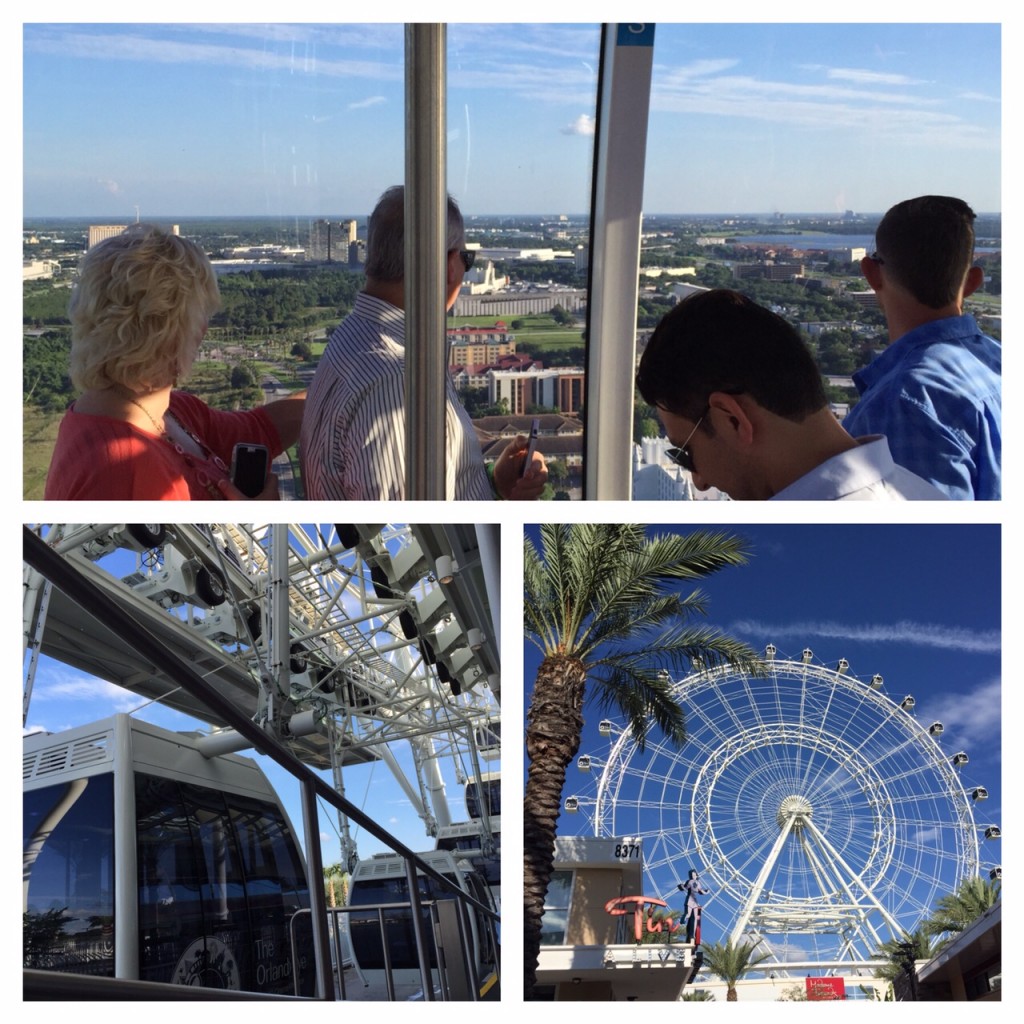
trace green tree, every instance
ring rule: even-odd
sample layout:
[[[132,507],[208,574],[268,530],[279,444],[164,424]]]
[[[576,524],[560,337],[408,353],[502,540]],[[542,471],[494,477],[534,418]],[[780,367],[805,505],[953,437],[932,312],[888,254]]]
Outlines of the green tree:
[[[902,937],[890,939],[883,943],[874,954],[874,959],[883,959],[888,962],[874,971],[875,977],[893,982],[902,975],[910,976],[916,969],[915,965],[917,961],[930,960],[937,950],[936,945],[924,927],[920,927],[911,933],[904,933]]]
[[[347,873],[340,863],[336,863],[323,866],[323,870],[328,906],[333,908],[338,906],[336,884],[336,880],[340,881],[344,888],[346,884],[347,878]]]
[[[253,364],[248,362],[242,362],[232,368],[230,378],[230,386],[234,389],[240,390],[253,387],[258,384],[259,378],[258,372]]]
[[[714,943],[703,947],[704,966],[727,984],[727,1001],[739,1001],[735,983],[748,971],[769,958],[770,954],[766,952],[754,956],[754,950],[758,942],[744,943],[734,946],[730,938],[726,943]]]
[[[976,876],[962,880],[956,893],[940,898],[932,915],[922,925],[923,932],[930,936],[950,936],[961,932],[1001,900],[1001,883]]]
[[[668,669],[686,672],[698,661],[708,669],[724,663],[759,672],[762,664],[751,648],[709,627],[692,625],[690,619],[705,612],[705,597],[697,590],[687,596],[676,592],[678,583],[702,578],[729,566],[744,565],[747,553],[738,537],[706,531],[648,537],[643,525],[545,524],[540,527],[541,551],[527,537],[524,555],[524,629],[527,637],[542,653],[527,714],[526,741],[529,766],[524,809],[524,930],[526,999],[534,997],[544,900],[552,870],[556,827],[567,768],[579,749],[585,696],[596,696],[602,709],[619,709],[642,750],[649,730],[657,727],[676,745],[686,741],[685,716],[675,694]]]

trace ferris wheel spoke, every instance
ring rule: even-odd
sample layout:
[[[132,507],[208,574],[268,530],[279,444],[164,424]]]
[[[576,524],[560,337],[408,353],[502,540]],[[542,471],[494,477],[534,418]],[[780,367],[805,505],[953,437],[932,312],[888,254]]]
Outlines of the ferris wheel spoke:
[[[959,777],[931,734],[872,683],[816,663],[775,660],[766,676],[755,678],[726,668],[700,673],[675,685],[686,706],[688,739],[680,748],[650,737],[644,754],[623,731],[615,736],[606,756],[593,757],[594,775],[585,777],[597,795],[580,797],[581,819],[598,834],[642,837],[646,890],[670,899],[687,870],[697,869],[712,891],[706,899],[705,925],[735,935],[737,927],[761,938],[780,958],[864,959],[895,929],[913,930],[940,892],[954,891],[961,877],[976,870],[978,840],[970,804]]]

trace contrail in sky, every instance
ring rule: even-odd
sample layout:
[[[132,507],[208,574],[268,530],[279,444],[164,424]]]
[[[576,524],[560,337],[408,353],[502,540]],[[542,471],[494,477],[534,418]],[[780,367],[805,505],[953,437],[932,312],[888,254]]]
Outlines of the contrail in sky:
[[[998,654],[1001,650],[1001,634],[995,630],[976,631],[948,626],[907,621],[871,624],[851,624],[832,621],[818,622],[799,622],[783,625],[766,623],[753,620],[739,620],[729,627],[729,632],[774,638],[795,636],[805,638],[813,636],[871,642],[909,643],[920,646],[976,653]]]

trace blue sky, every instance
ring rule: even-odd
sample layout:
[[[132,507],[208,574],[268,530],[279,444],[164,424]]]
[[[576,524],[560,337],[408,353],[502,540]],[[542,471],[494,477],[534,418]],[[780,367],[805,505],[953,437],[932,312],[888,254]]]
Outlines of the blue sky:
[[[174,731],[209,730],[207,725],[60,662],[43,656],[37,671],[25,728],[57,732],[104,718],[112,714],[134,712],[135,717]],[[423,825],[388,768],[382,763],[346,767],[344,775],[345,796],[406,845],[417,852],[432,849],[435,841],[426,835]],[[245,749],[241,756],[255,757],[283,801],[303,847],[304,845],[301,793],[290,775],[270,760]],[[340,847],[336,811],[321,804],[320,817],[323,863],[328,864],[338,861]],[[469,820],[451,757],[441,757],[440,762],[453,822]],[[120,577],[136,571],[135,553],[119,550],[101,561],[103,568]],[[361,858],[388,849],[383,843],[354,825],[352,830]],[[407,742],[392,744],[392,752],[408,777],[416,785],[412,754]],[[483,770],[500,771],[500,762],[482,762]],[[315,537],[317,528],[306,526],[307,534]],[[319,526],[320,534],[329,534],[330,526]],[[322,777],[330,784],[330,772],[322,772]]]
[[[967,751],[971,760],[960,772],[965,788],[986,787],[991,797],[974,808],[978,825],[1002,824],[1001,749],[1001,640],[1000,527],[993,525],[740,525],[723,527],[747,539],[751,557],[747,566],[725,570],[700,584],[708,599],[707,621],[760,650],[771,641],[782,655],[798,659],[805,646],[813,650],[815,661],[834,666],[842,658],[849,660],[850,672],[865,682],[877,673],[883,675],[885,692],[898,703],[908,694],[916,698],[915,716],[924,726],[939,719],[946,728],[940,743],[945,752]],[[581,753],[603,754],[609,743],[597,735],[598,709],[588,711]],[[527,701],[540,655],[527,642],[524,655]],[[570,834],[585,826],[584,815],[561,814],[559,829]],[[982,846],[982,863],[1000,863],[1000,844],[990,842]],[[574,766],[570,768],[566,791],[585,788],[586,782]],[[686,531],[690,526],[651,529]],[[536,528],[527,526],[527,535],[537,537]]]
[[[51,24],[24,27],[24,211],[27,216],[174,215],[365,215],[382,189],[403,177],[403,27],[398,24],[269,25]],[[880,212],[907,195],[934,192],[962,195],[978,211],[1000,210],[1000,30],[998,24],[656,24],[645,212]],[[452,24],[448,27],[448,185],[467,213],[579,213],[588,210],[599,34],[597,24]]]

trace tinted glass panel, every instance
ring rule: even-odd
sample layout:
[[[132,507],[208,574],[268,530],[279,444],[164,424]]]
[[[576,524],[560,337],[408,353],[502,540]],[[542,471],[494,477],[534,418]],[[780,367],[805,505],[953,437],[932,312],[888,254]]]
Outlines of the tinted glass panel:
[[[114,972],[113,806],[112,775],[106,774],[29,792],[24,794],[23,839],[25,898],[23,924],[24,966],[112,977]]]
[[[138,774],[137,795],[140,922],[140,977],[200,986],[293,994],[293,984],[288,926],[294,910],[308,906],[308,894],[293,837],[276,806],[245,797]],[[301,994],[312,994],[313,979],[310,924],[307,916],[297,926],[297,961],[301,975]]]

